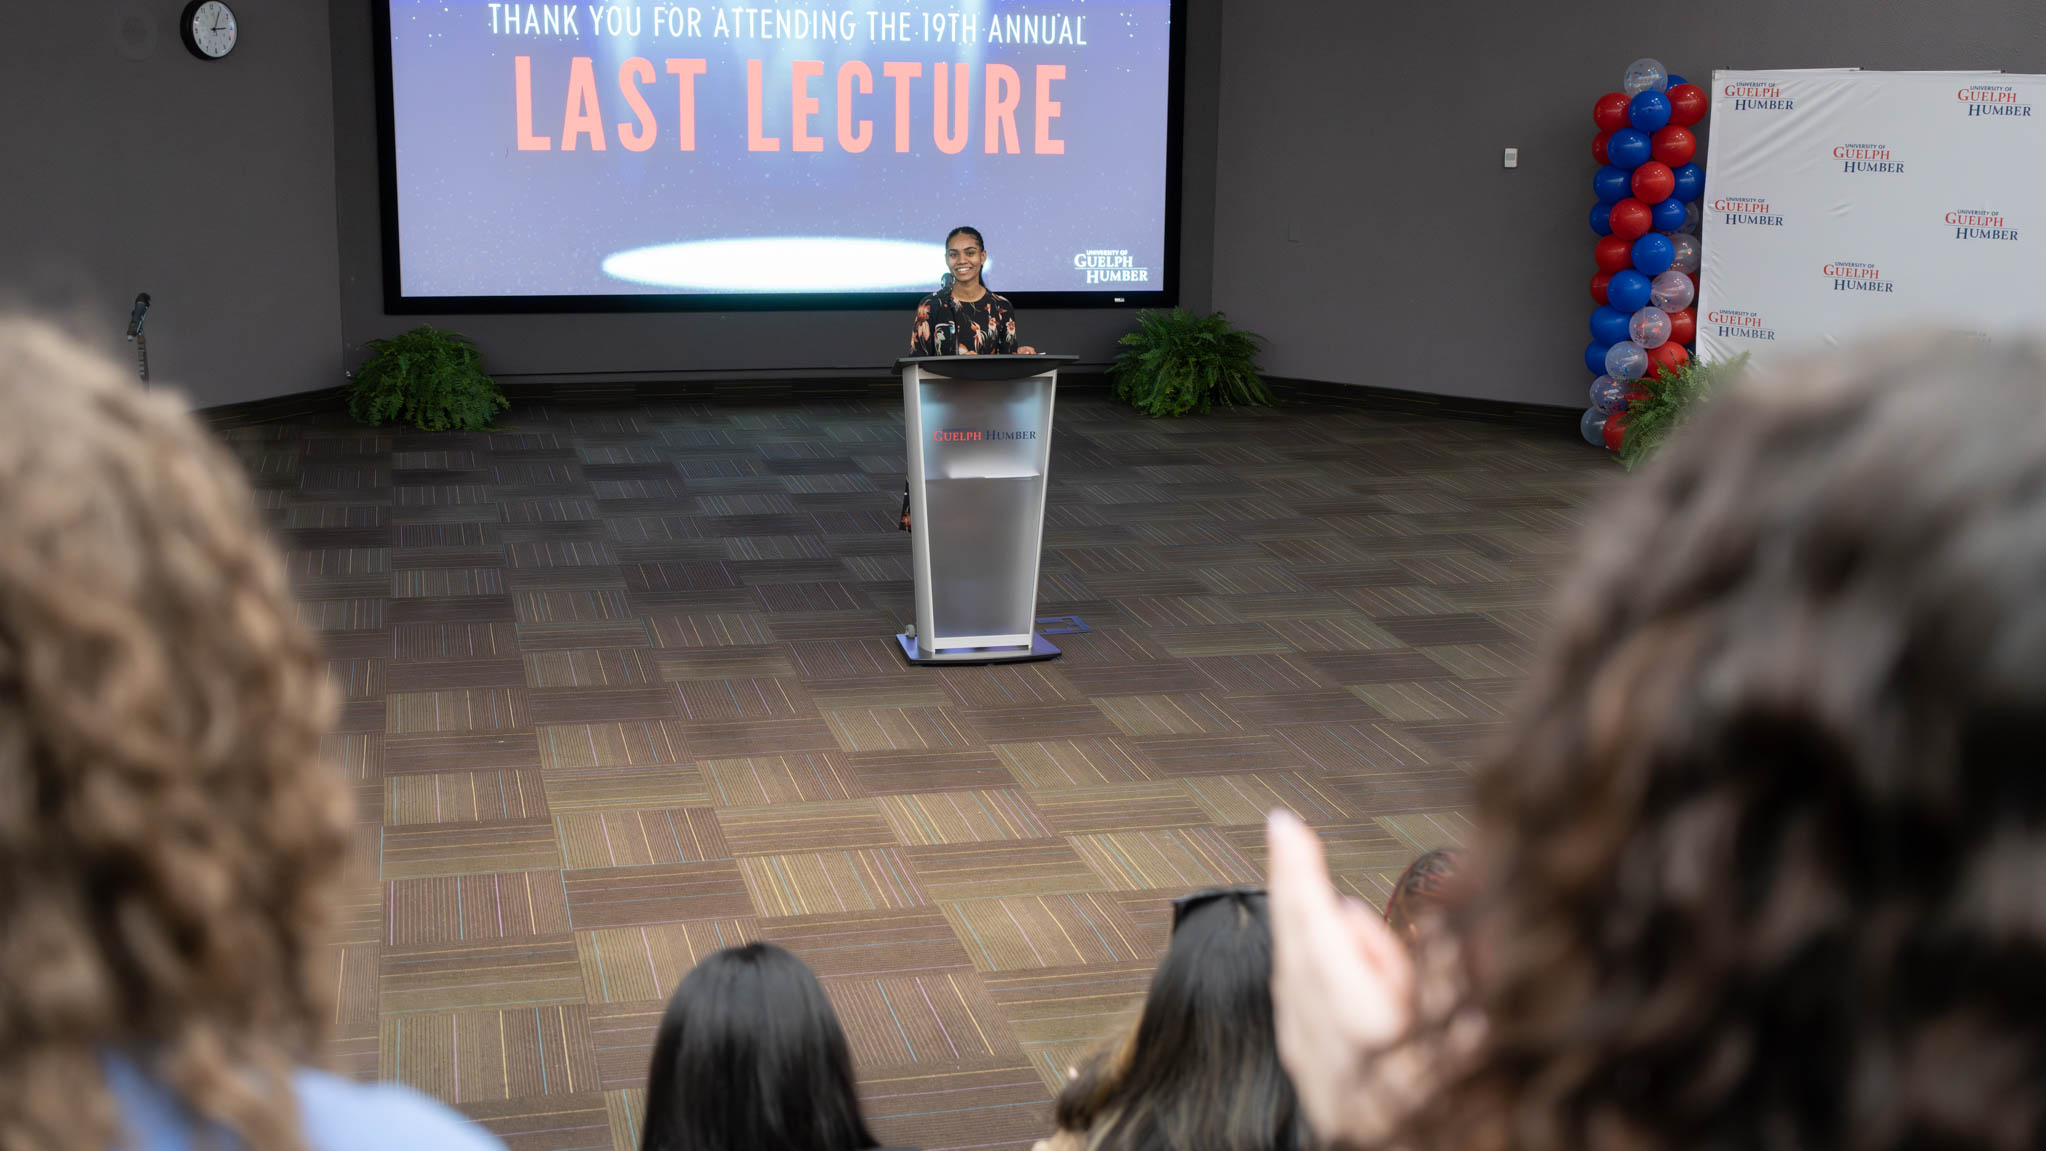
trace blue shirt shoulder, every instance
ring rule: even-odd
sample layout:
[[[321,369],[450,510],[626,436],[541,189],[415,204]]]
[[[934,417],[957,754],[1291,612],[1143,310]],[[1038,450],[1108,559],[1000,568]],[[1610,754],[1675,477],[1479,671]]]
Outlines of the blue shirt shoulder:
[[[313,1070],[299,1070],[293,1078],[305,1142],[314,1151],[407,1151],[414,1148],[441,1151],[505,1151],[498,1139],[449,1108],[409,1088],[391,1084],[361,1084]],[[105,1062],[108,1087],[118,1102],[129,1135],[122,1151],[190,1151],[199,1122],[176,1096],[125,1059],[112,1058]]]

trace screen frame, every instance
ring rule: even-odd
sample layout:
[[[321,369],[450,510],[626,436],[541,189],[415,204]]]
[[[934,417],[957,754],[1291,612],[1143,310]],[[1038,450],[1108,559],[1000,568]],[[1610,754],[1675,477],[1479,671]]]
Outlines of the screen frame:
[[[900,310],[913,306],[927,293],[918,291],[842,293],[644,293],[537,295],[443,296],[406,295],[403,289],[395,144],[395,119],[390,0],[366,0],[372,10],[380,189],[383,307],[386,315]],[[1186,30],[1186,0],[1169,0],[1168,78],[1164,202],[1164,259],[1157,289],[1146,291],[1002,291],[1018,307],[1085,309],[1173,308],[1180,303],[1181,201],[1183,181]]]

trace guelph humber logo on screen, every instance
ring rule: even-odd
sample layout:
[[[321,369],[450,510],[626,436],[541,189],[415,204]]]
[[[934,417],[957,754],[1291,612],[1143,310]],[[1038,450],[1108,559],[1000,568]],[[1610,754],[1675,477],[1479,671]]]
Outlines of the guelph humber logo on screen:
[[[1888,145],[1843,144],[1833,147],[1830,154],[1835,161],[1840,162],[1844,173],[1902,174],[1905,170],[1905,164]]]
[[[1758,313],[1735,309],[1715,309],[1706,313],[1705,322],[1720,338],[1762,341],[1775,341],[1776,333]]]
[[[1730,226],[1755,226],[1784,227],[1784,217],[1775,213],[1771,203],[1767,197],[1747,196],[1715,198],[1709,205],[1709,211],[1721,217],[1721,223]]]
[[[2009,85],[1975,85],[1959,89],[1956,94],[1956,100],[1968,117],[1998,117],[2015,118],[2033,116],[2033,105],[2024,101],[2017,89]]]
[[[1972,241],[1979,240],[2013,242],[2019,240],[2019,230],[2013,226],[2002,212],[1983,209],[1962,209],[1945,213],[1942,218],[1945,225],[1952,226],[1955,240]]]
[[[1879,269],[1875,264],[1859,262],[1828,262],[1822,268],[1823,275],[1832,281],[1832,290],[1845,292],[1890,293],[1895,291],[1895,282],[1883,278]]]
[[[1092,249],[1074,254],[1073,266],[1084,274],[1084,281],[1087,285],[1106,284],[1148,284],[1150,270],[1146,267],[1137,267],[1127,249]]]
[[[1722,87],[1722,96],[1730,100],[1729,110],[1735,112],[1770,111],[1795,111],[1795,99],[1786,96],[1778,83],[1772,80],[1729,82]]]

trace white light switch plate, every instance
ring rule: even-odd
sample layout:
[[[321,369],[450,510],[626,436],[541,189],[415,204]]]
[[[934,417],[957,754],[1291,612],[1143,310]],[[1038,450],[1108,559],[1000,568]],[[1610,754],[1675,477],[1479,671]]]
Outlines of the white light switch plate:
[[[1518,161],[1518,148],[1504,148],[1503,166],[1507,168],[1513,168],[1517,167]]]

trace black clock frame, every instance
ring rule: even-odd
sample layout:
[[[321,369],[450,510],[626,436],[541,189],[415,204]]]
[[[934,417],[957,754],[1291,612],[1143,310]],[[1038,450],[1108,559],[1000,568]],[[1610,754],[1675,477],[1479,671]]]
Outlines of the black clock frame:
[[[201,60],[211,62],[225,59],[228,52],[217,57],[209,55],[198,46],[192,30],[192,21],[199,8],[210,0],[189,0],[182,11],[180,19],[180,37],[185,46],[192,55]],[[238,35],[239,17],[225,1],[221,0],[222,5],[234,17]],[[229,53],[234,49],[230,46]]]

